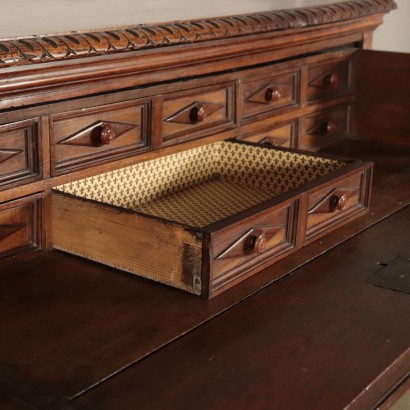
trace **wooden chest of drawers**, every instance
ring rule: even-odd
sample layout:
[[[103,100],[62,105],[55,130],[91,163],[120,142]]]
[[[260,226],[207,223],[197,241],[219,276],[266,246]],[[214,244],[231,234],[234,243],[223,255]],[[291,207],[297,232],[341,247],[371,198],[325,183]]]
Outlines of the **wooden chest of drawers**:
[[[52,188],[73,184],[128,167],[140,169],[146,161],[166,161],[229,139],[241,140],[246,143],[227,142],[227,146],[248,147],[247,142],[260,144],[264,152],[272,152],[271,146],[291,149],[316,151],[359,130],[365,135],[362,96],[378,95],[374,86],[378,73],[363,80],[370,59],[372,68],[378,67],[377,53],[361,50],[370,46],[371,32],[382,22],[382,14],[395,7],[391,0],[367,0],[359,6],[343,1],[336,5],[297,11],[274,11],[263,14],[153,26],[121,29],[99,33],[71,33],[57,41],[54,36],[1,41],[0,103],[0,258],[6,260],[29,251],[69,246],[60,243],[59,231],[66,223],[62,207],[52,218],[49,210]],[[155,257],[145,256],[145,238],[137,238],[139,250],[132,269],[114,261],[109,252],[104,251],[106,263],[162,280],[204,296],[211,297],[274,261],[312,241],[364,212],[369,204],[371,166],[353,161],[326,176],[315,175],[310,166],[317,158],[312,154],[306,172],[298,175],[301,184],[274,196],[258,197],[242,209],[233,208],[228,215],[214,215],[216,219],[197,224],[161,216],[146,216],[146,209],[123,215],[141,215],[147,226],[165,226],[168,219],[190,238],[186,247],[180,242],[177,247],[179,269],[174,282],[174,271]],[[100,241],[106,249],[122,241],[108,235]],[[257,237],[267,250],[257,256],[258,240],[251,247],[249,237]],[[88,256],[88,243],[77,244],[75,253]],[[261,229],[265,225],[282,226],[280,233]],[[240,203],[246,195],[232,190],[238,196],[230,202]],[[195,176],[197,165],[191,165],[186,172]],[[81,205],[95,207],[95,203],[81,200]],[[158,266],[151,275],[149,260]],[[266,164],[268,174],[278,165]],[[246,165],[248,153],[237,162]],[[311,175],[315,182],[306,182],[305,177]],[[55,194],[62,202],[70,198]],[[190,263],[196,257],[197,264],[193,269]],[[243,171],[229,165],[239,175]],[[386,92],[386,100],[395,94]],[[248,170],[257,165],[247,163]],[[67,52],[63,43],[72,47]],[[292,151],[295,158],[302,154]],[[209,163],[217,160],[211,156]]]

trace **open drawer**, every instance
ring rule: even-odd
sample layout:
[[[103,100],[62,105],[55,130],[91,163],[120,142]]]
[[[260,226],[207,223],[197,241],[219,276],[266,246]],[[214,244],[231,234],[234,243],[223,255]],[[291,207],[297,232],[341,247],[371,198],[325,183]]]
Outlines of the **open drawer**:
[[[53,242],[55,248],[81,256],[210,298],[301,247],[307,242],[364,213],[368,208],[372,164],[359,161],[341,160],[283,148],[262,147],[255,144],[235,141],[221,141],[56,187],[53,191]],[[309,229],[309,236],[305,241],[307,225]],[[320,212],[319,218],[311,213]],[[315,224],[320,224],[320,229],[315,229]]]

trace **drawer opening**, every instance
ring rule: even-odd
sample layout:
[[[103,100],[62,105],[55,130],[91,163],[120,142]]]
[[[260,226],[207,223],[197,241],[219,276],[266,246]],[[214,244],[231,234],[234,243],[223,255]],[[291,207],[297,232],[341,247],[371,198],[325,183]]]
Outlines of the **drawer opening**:
[[[116,206],[199,229],[230,216],[303,185],[317,178],[328,174],[346,165],[343,161],[318,157],[287,151],[228,141],[222,141],[102,174],[56,187],[55,190],[78,197]]]

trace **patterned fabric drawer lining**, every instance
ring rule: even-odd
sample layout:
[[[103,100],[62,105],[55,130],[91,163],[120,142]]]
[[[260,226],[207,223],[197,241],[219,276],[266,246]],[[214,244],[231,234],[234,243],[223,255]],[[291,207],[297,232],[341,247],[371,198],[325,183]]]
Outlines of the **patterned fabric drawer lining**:
[[[56,187],[55,189],[72,195],[142,212],[167,219],[197,227],[202,227],[268,199],[297,187],[344,166],[345,162],[314,157],[307,155],[223,141],[149,161]]]

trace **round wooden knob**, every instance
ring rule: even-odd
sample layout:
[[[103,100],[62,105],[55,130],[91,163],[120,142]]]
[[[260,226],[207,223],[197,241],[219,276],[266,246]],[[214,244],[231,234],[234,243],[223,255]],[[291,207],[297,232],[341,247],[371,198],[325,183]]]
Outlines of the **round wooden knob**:
[[[266,91],[265,94],[265,98],[267,102],[273,102],[278,101],[281,97],[281,93],[279,89],[280,88],[275,87],[271,88],[270,86]]]
[[[192,122],[195,123],[201,122],[205,121],[206,117],[206,111],[204,107],[202,106],[197,106],[199,107],[194,107],[191,109],[190,116]]]
[[[340,195],[342,196],[335,195],[330,198],[330,208],[331,212],[333,212],[337,210],[342,211],[346,208],[347,200],[347,196],[344,194]]]
[[[255,253],[259,254],[265,251],[267,242],[266,237],[262,234],[258,236],[253,238],[252,244],[252,248]]]
[[[334,133],[336,129],[336,125],[333,121],[329,120],[328,120],[324,122],[324,127],[323,127],[325,136],[326,135],[329,135]]]
[[[100,140],[102,144],[107,144],[111,143],[112,140],[116,138],[116,134],[115,130],[111,125],[107,124],[101,129],[100,136]]]
[[[332,88],[336,86],[337,86],[339,79],[338,81],[338,76],[334,73],[333,73],[325,76],[325,84],[327,87],[328,88]]]

